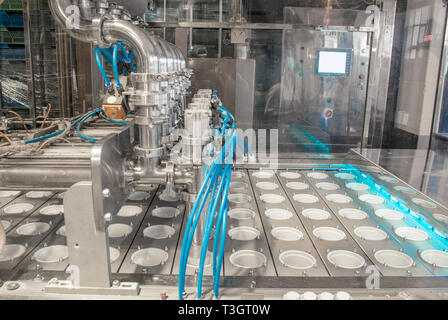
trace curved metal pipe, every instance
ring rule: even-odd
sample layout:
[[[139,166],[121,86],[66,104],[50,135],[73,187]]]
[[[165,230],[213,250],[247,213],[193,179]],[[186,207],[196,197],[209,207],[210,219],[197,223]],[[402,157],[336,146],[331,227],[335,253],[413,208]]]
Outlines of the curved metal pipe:
[[[125,40],[131,43],[137,49],[138,73],[150,73],[155,74],[159,72],[158,62],[156,49],[144,30],[134,25],[130,22],[122,20],[106,20],[102,22],[99,20],[96,21],[85,19],[81,16],[79,20],[73,19],[67,14],[72,4],[71,0],[49,0],[49,5],[53,16],[57,23],[72,37],[80,41],[98,44],[104,41],[114,43],[120,40]],[[102,35],[105,39],[101,39],[101,29]]]
[[[83,19],[82,15],[79,17],[79,21],[70,17],[67,13],[72,5],[72,2],[69,0],[49,0],[49,6],[53,16],[55,20],[69,35],[78,40],[85,42],[95,42],[99,40],[97,35],[99,30],[92,24],[92,21]]]
[[[136,55],[137,57],[138,68],[137,73],[145,73],[156,74],[160,72],[158,58],[157,54],[158,50],[147,34],[144,30],[134,25],[130,22],[122,20],[106,20],[103,25],[103,34],[106,41],[113,43],[121,40],[125,40],[135,47],[137,51]]]

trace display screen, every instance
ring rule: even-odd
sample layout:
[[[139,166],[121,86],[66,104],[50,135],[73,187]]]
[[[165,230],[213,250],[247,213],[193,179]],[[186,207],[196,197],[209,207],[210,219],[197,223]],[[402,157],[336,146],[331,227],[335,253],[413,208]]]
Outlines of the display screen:
[[[320,51],[318,58],[318,74],[325,75],[344,75],[348,73],[348,52],[342,51]]]

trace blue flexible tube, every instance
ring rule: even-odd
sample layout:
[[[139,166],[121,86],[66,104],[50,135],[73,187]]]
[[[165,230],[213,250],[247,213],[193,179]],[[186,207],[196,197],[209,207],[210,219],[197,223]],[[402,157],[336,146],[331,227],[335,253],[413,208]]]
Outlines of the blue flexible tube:
[[[183,299],[184,284],[185,278],[185,271],[189,253],[194,234],[196,228],[206,200],[208,197],[212,184],[207,184],[210,179],[212,172],[214,173],[218,166],[217,162],[220,157],[219,155],[218,158],[213,164],[206,178],[201,187],[189,216],[182,244],[180,264],[179,273],[179,299]],[[230,146],[231,141],[227,141],[222,152],[226,152]],[[205,192],[205,196],[202,198],[204,190],[207,185],[207,189]],[[199,205],[198,214],[196,214],[196,210]],[[194,224],[193,228],[191,227],[192,222]],[[190,233],[190,227],[193,230]],[[201,201],[200,206],[199,201]]]
[[[124,125],[128,125],[127,124],[125,121],[121,121],[108,118],[102,114],[100,114],[100,117],[107,121],[108,121],[112,123]]]
[[[60,134],[63,132],[64,132],[64,130],[60,130],[51,134],[34,139],[26,141],[25,144],[29,144],[38,142],[43,141],[47,139],[51,138]]]
[[[122,87],[122,85],[119,78],[118,64],[119,54],[118,50],[120,49],[124,55],[126,64],[127,63],[132,63],[132,60],[130,59],[128,54],[125,48],[120,44],[116,44],[114,48],[113,55],[113,65],[114,73],[118,89]]]
[[[111,64],[113,64],[113,57],[111,53],[107,50],[103,48],[101,48],[99,49],[102,55],[106,60],[108,62]]]
[[[89,137],[81,133],[81,128],[85,121],[97,113],[92,113],[90,116],[84,119],[78,124],[76,130],[79,137],[85,140],[92,142],[97,142],[98,140],[99,139]]]
[[[226,234],[227,222],[228,194],[228,190],[226,190],[225,199],[223,199],[222,206],[218,217],[219,225],[222,225],[221,232],[221,237],[219,249],[219,259],[216,265],[216,255],[214,255],[213,265],[214,283],[214,287],[215,297],[219,299],[219,284],[220,274],[224,253]],[[231,176],[231,172],[232,171],[228,170],[227,175],[228,175],[227,179],[227,183],[226,188],[230,185]],[[215,233],[214,254],[218,247],[216,246],[218,237],[215,229]],[[219,226],[216,226],[217,230],[219,230]],[[230,165],[228,167],[230,170]]]
[[[230,166],[226,166],[226,170],[223,177],[221,179],[217,195],[213,205],[212,211],[210,214],[208,222],[205,229],[201,251],[201,256],[199,268],[198,279],[198,284],[197,297],[200,299],[202,295],[202,284],[204,265],[205,260],[208,249],[208,245],[213,224],[215,213],[217,209],[219,200],[221,198],[220,212],[224,208],[227,197],[228,191],[230,184],[230,179],[227,179],[228,173]],[[225,190],[223,196],[221,197],[223,190]],[[220,215],[223,213],[218,214],[218,220]]]
[[[60,130],[48,135],[26,141],[25,140],[25,144],[30,144],[43,141],[50,138],[54,137],[64,132],[64,130]],[[82,117],[76,121],[71,125],[72,129],[73,127],[91,113],[87,113],[89,114],[86,114]]]
[[[215,231],[215,236],[213,250],[213,269],[214,285],[214,289],[215,297],[219,299],[219,287],[220,273],[224,254],[226,234],[227,222],[227,214],[228,204],[227,200],[228,194],[228,188],[225,195],[225,200],[222,204],[224,208],[219,214]],[[219,258],[218,263],[216,255],[218,250],[218,246],[219,230],[222,224],[221,237],[219,249]],[[231,174],[230,169],[232,165],[226,164],[228,171],[227,173],[228,177],[226,177],[230,186]],[[234,139],[232,154],[235,152],[236,142],[236,136]],[[219,208],[222,209],[223,207]]]
[[[183,239],[181,251],[181,255],[179,269],[179,299],[183,301],[183,295],[185,284],[184,285],[185,279],[185,271],[183,267],[184,263],[185,255],[186,250],[187,252],[187,245],[186,245],[188,241],[189,233],[197,208],[207,186],[209,181],[216,169],[218,165],[214,164],[208,173],[206,178],[199,191],[190,213],[187,223]],[[209,191],[209,186],[207,188]],[[189,246],[188,249],[189,252]]]
[[[97,64],[100,71],[105,81],[106,85],[108,88],[111,87],[111,84],[107,75],[105,71],[101,60],[100,53],[100,49],[101,48],[97,47],[95,49],[95,55]]]

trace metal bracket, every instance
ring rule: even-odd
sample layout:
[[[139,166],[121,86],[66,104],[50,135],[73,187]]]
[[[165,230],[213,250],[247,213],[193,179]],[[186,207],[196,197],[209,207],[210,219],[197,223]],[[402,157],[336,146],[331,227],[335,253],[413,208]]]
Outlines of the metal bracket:
[[[138,296],[140,291],[139,283],[135,282],[122,282],[116,285],[107,288],[101,287],[78,287],[74,286],[70,280],[60,280],[56,279],[51,279],[45,288],[46,293],[80,294],[97,295],[109,295],[132,296]]]

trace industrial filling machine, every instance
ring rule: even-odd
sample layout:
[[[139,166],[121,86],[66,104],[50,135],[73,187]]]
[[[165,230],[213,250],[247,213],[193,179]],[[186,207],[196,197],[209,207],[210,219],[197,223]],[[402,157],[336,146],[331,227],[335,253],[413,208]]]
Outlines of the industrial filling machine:
[[[92,101],[86,108],[56,116],[31,119],[0,117],[0,299],[82,299],[86,297],[130,299],[340,299],[415,299],[448,298],[448,208],[367,158],[365,150],[380,146],[384,132],[392,54],[396,1],[382,0],[358,9],[285,6],[282,23],[248,22],[243,18],[241,1],[237,1],[233,17],[223,17],[223,0],[219,1],[217,22],[193,20],[194,1],[185,1],[190,5],[186,21],[174,22],[168,20],[165,1],[163,22],[142,20],[149,1],[92,1],[48,0],[50,10],[59,32],[89,47],[83,59],[91,65]],[[277,84],[270,88],[261,120],[265,130],[255,124],[259,63],[250,57],[250,40],[267,31],[281,35],[281,74]],[[217,57],[204,57],[204,49],[192,43],[211,29],[219,32]],[[223,58],[226,47],[233,47],[232,58]],[[174,44],[166,40],[168,31],[173,29]],[[58,48],[58,59],[64,59],[64,49]]]

